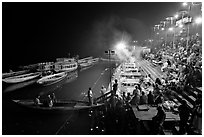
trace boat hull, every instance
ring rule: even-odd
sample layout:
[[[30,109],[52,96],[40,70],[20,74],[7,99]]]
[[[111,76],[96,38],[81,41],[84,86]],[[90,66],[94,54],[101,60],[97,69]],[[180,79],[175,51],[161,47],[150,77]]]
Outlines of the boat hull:
[[[64,72],[61,73],[52,75],[46,76],[38,80],[37,83],[44,86],[51,85],[56,83],[64,79],[64,78],[68,75]],[[57,75],[57,78],[53,78],[51,77],[56,77]]]
[[[6,83],[11,83],[11,84],[23,82],[34,79],[35,78],[39,77],[41,73],[37,72],[36,74],[34,73],[26,74],[18,76],[10,77],[3,79],[1,80]],[[28,76],[31,75],[33,76]],[[21,77],[24,76],[26,77]]]
[[[62,113],[67,112],[80,110],[89,109],[97,107],[100,107],[104,105],[102,104],[95,105],[91,106],[88,106],[88,102],[84,101],[68,100],[56,100],[56,102],[52,107],[48,107],[46,106],[42,103],[37,106],[34,104],[33,100],[13,100],[13,102],[14,102],[20,106],[33,111],[38,112],[55,113]]]

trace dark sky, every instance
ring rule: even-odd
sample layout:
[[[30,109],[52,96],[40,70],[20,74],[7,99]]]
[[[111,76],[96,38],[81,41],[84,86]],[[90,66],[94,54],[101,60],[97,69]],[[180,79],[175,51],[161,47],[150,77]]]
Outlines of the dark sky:
[[[19,65],[25,65],[40,62],[49,61],[53,61],[58,57],[66,57],[69,52],[73,55],[79,54],[80,57],[91,56],[99,56],[103,55],[104,51],[112,46],[114,42],[120,40],[123,33],[132,39],[141,41],[150,37],[151,27],[168,16],[174,15],[178,10],[180,3],[160,3],[156,2],[152,3],[148,2],[140,3],[142,2],[126,3],[122,2],[106,3],[98,2],[92,3],[88,2],[84,3],[80,2],[75,3],[71,2],[63,3],[47,3],[21,3],[23,2],[15,3],[10,2],[8,3],[3,2],[2,15],[2,30],[3,28],[2,37],[2,54],[3,70]]]

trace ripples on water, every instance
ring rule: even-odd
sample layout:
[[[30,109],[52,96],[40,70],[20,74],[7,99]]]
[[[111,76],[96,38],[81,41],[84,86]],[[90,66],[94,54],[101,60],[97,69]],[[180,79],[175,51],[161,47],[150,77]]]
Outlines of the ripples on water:
[[[56,96],[56,98],[61,99],[87,100],[86,95],[89,87],[92,87],[94,97],[100,96],[100,91],[101,85],[108,86],[109,80],[109,69],[107,69],[109,65],[107,62],[99,62],[99,63],[89,68],[82,69],[71,73],[66,78],[59,82],[49,86],[42,86],[36,84],[37,79],[30,81],[22,83],[11,85],[7,85],[3,83],[2,106],[2,124],[3,134],[26,134],[30,135],[35,134],[55,134],[61,126],[66,120],[68,118],[74,113],[70,111],[65,114],[43,114],[35,112],[31,112],[19,106],[11,101],[13,99],[32,99],[38,95],[40,95],[42,98],[54,92]],[[114,66],[114,63],[111,65]]]

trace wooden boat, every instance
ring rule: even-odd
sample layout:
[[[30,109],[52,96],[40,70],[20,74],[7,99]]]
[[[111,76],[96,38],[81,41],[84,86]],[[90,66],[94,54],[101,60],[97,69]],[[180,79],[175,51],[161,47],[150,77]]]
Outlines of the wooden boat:
[[[5,78],[18,75],[24,74],[30,71],[28,70],[21,70],[23,71],[18,71],[14,72],[4,73],[2,74],[2,78]]]
[[[55,61],[54,68],[54,70],[57,72],[63,72],[61,71],[65,72],[63,71],[67,72],[70,72],[76,70],[78,67],[78,65],[76,61],[73,60],[75,59],[58,59],[56,63]]]
[[[37,81],[38,84],[44,85],[44,86],[53,84],[58,82],[65,78],[67,75],[65,72],[61,72],[61,73],[54,74],[42,77],[42,78]]]
[[[56,100],[56,101],[52,107],[49,107],[45,105],[42,103],[38,104],[40,105],[35,105],[33,100],[13,100],[13,102],[14,102],[21,106],[25,108],[28,108],[36,111],[37,110],[47,112],[62,112],[76,110],[88,109],[102,106],[102,104],[99,104],[91,106],[88,105],[88,102],[84,101],[68,100]],[[43,102],[43,100],[40,101]]]
[[[20,75],[16,76],[10,77],[3,79],[4,82],[9,83],[18,83],[30,80],[36,78],[42,74],[39,72],[35,72],[37,73],[32,73]]]
[[[1,90],[6,93],[7,92],[15,91],[16,90],[26,87],[35,83],[36,83],[37,79],[33,79],[31,80],[19,83],[14,84],[6,85],[6,87]]]
[[[94,64],[90,62],[82,62],[84,63],[80,63],[79,66],[82,68],[88,67]]]

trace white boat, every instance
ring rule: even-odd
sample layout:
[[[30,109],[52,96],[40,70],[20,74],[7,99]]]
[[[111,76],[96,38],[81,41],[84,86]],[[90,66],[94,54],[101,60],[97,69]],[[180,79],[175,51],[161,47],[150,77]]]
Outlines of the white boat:
[[[94,65],[90,62],[82,62],[84,63],[80,63],[80,67],[82,68],[92,66],[90,65]]]
[[[18,75],[24,74],[28,72],[30,70],[21,70],[23,71],[18,71],[14,72],[4,73],[2,74],[2,78],[5,78]]]
[[[78,65],[76,61],[69,62],[63,61],[59,61],[61,62],[56,62],[54,66],[56,67],[54,67],[56,72],[64,71],[69,72],[76,70],[78,67]]]
[[[87,61],[90,63],[95,63],[99,61],[99,58],[94,58]]]
[[[53,84],[58,82],[64,79],[67,75],[67,73],[63,72],[55,74],[54,74],[43,77],[36,82],[39,84],[44,85],[44,86]]]
[[[79,59],[78,62],[79,64],[87,62],[89,60],[93,59],[93,57],[91,55],[90,57],[82,58],[84,59]]]
[[[11,77],[9,77],[1,80],[7,83],[17,83],[26,81],[36,78],[42,74],[39,72],[35,72],[37,73],[32,73],[15,76]]]

